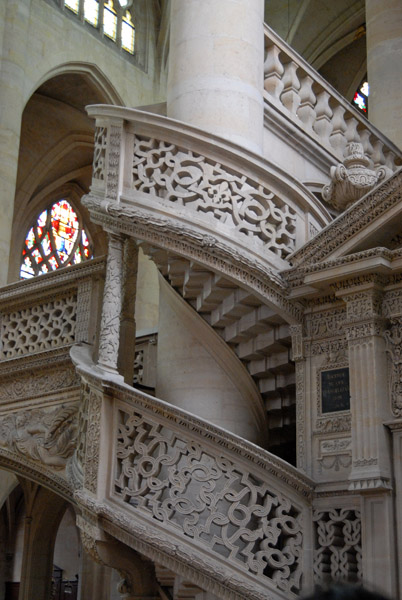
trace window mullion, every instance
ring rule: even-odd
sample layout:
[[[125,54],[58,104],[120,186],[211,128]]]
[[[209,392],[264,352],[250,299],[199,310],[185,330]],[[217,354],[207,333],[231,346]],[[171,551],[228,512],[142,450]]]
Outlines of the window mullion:
[[[99,31],[103,38],[104,34],[103,30],[104,16],[104,4],[103,0],[100,0],[99,3],[99,16],[98,25]]]
[[[120,48],[122,47],[122,10],[119,10],[117,13],[116,37],[116,43],[119,49]]]
[[[84,23],[84,6],[85,0],[80,0],[79,5],[79,11],[78,15],[81,22]]]

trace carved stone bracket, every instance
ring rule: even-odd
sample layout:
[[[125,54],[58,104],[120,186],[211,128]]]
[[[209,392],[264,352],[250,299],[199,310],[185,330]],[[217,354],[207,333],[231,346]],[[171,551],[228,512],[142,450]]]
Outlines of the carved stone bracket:
[[[358,200],[375,186],[379,182],[392,174],[392,171],[386,167],[381,167],[375,170],[369,169],[370,160],[365,156],[362,143],[352,142],[347,145],[347,155],[343,162],[331,168],[330,174],[332,179],[331,183],[323,187],[322,194],[324,199],[338,209],[342,211],[349,207],[352,203]]]

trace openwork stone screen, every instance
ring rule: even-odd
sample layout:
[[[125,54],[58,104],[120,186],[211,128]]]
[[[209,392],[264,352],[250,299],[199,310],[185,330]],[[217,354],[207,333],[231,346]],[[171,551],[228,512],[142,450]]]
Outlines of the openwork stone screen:
[[[323,585],[336,581],[356,583],[361,581],[362,577],[361,519],[360,511],[356,509],[340,508],[335,508],[327,510],[314,510],[313,519],[315,526],[314,574],[316,583]]]
[[[236,569],[243,569],[255,575],[269,578],[280,589],[286,592],[299,592],[301,586],[302,566],[302,534],[301,513],[291,500],[269,486],[258,477],[222,455],[217,455],[200,444],[136,411],[119,410],[114,495],[122,501],[134,507],[152,519],[173,527],[186,537],[194,540],[214,553],[231,561]]]
[[[28,230],[22,254],[22,262],[19,276],[24,279],[43,274],[61,267],[79,263],[91,259],[93,255],[91,244],[87,234],[81,223],[77,214],[67,200],[64,199],[54,203],[47,209],[40,213],[35,224]]]

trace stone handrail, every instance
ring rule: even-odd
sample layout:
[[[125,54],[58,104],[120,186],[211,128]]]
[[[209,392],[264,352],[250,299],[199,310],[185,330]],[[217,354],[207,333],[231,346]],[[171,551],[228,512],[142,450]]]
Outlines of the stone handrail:
[[[83,348],[73,347],[72,356],[83,381],[79,447],[74,460],[76,473],[82,473],[81,484],[77,484],[76,498],[86,512],[96,515],[101,528],[155,561],[187,577],[195,583],[202,578],[201,589],[207,589],[221,597],[288,598],[307,589],[311,582],[312,565],[311,542],[312,517],[311,512],[312,482],[293,467],[261,448],[184,411],[126,385],[115,375],[103,372],[88,361]],[[113,456],[106,476],[104,465],[109,456]],[[96,496],[107,500],[95,501]]]
[[[402,152],[344,98],[296,52],[269,27],[265,24],[265,40],[266,56],[264,68],[265,78],[264,86],[265,90],[264,98],[267,105],[279,111],[338,159],[342,163],[347,144],[351,142],[361,143],[366,154],[375,168],[385,166],[394,172],[402,163]]]

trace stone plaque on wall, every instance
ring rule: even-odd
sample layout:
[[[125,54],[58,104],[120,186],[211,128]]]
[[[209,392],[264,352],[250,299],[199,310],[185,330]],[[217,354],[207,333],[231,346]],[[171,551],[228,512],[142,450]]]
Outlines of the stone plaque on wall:
[[[326,413],[349,410],[350,406],[349,369],[349,367],[321,371],[321,391],[322,413]]]

